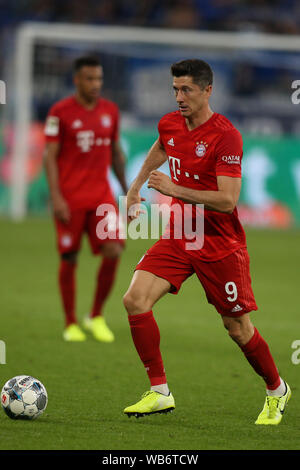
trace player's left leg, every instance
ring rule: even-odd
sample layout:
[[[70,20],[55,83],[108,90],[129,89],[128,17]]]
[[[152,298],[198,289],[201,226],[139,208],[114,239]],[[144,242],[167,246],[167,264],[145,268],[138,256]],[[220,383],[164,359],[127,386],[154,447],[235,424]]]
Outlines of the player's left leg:
[[[107,325],[104,315],[103,309],[113,287],[115,280],[119,262],[124,246],[124,241],[118,239],[118,230],[112,235],[116,237],[110,240],[109,238],[104,240],[99,239],[97,235],[97,223],[104,218],[97,217],[95,211],[88,214],[86,229],[92,250],[95,255],[101,254],[101,262],[96,277],[96,284],[92,307],[90,313],[84,320],[84,327],[91,332],[98,341],[109,343],[114,341],[114,335]]]
[[[259,417],[255,424],[278,424],[281,420],[283,411],[290,396],[290,390],[288,386],[280,377],[267,343],[253,325],[248,314],[253,310],[258,310],[252,289],[249,265],[249,256],[246,249],[240,249],[223,259],[212,263],[198,263],[195,270],[205,290],[209,302],[213,304],[222,317],[223,323],[230,336],[238,345],[255,372],[262,377],[266,384],[267,392],[267,398],[263,412]]]
[[[118,266],[123,248],[120,244],[113,242],[106,242],[101,248],[101,253],[102,257],[96,279],[96,286],[94,298],[92,307],[91,312],[91,318],[103,315],[103,307],[110,293],[114,283]]]
[[[95,338],[100,341],[109,343],[114,341],[114,335],[107,324],[104,315],[103,308],[108,298],[113,287],[121,254],[123,249],[119,243],[113,242],[108,242],[102,245],[101,251],[102,257],[96,278],[96,285],[93,302],[90,314],[84,321],[84,325],[86,329],[90,330]]]
[[[222,316],[223,323],[230,336],[238,345],[244,354],[246,358],[256,373],[262,377],[266,384],[266,389],[267,395],[263,409],[258,418],[255,424],[276,425],[281,421],[283,413],[290,397],[291,393],[289,386],[282,379],[279,375],[278,371],[268,345],[264,339],[253,325],[249,317],[249,313],[236,318]]]

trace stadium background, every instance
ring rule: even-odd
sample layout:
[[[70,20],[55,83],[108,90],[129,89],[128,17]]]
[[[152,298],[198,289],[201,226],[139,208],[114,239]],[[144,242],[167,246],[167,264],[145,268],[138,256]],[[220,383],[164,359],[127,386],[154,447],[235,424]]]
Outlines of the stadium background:
[[[300,149],[299,138],[300,126],[299,107],[291,102],[292,82],[300,77],[298,53],[249,50],[235,53],[233,58],[221,51],[208,54],[205,50],[201,53],[213,66],[215,73],[214,108],[229,117],[243,133],[245,144],[244,169],[244,183],[241,196],[240,213],[243,222],[252,225],[284,228],[300,224]],[[7,84],[7,105],[2,113],[0,141],[0,214],[9,212],[12,167],[13,125],[16,108],[14,89],[15,76],[14,61],[16,30],[23,21],[102,25],[138,26],[174,29],[258,32],[295,35],[299,34],[300,8],[296,1],[247,1],[225,0],[151,1],[137,2],[125,0],[78,2],[37,0],[29,2],[1,1],[1,42],[4,46],[0,64],[0,75]],[[188,51],[173,48],[149,46],[143,50],[134,44],[120,46],[99,44],[98,48],[105,72],[104,95],[118,103],[122,113],[122,136],[128,159],[128,180],[132,181],[136,171],[149,146],[149,141],[157,136],[156,126],[160,117],[176,107],[170,91],[169,65]],[[74,58],[83,53],[96,50],[86,45],[60,46],[38,43],[35,48],[33,72],[34,82],[33,119],[30,135],[30,151],[27,159],[28,207],[30,213],[44,213],[47,208],[47,187],[42,167],[43,125],[46,114],[53,102],[72,93],[71,63]]]
[[[7,364],[0,369],[3,383],[11,376],[27,371],[43,380],[50,392],[49,409],[50,418],[49,428],[40,430],[37,442],[35,429],[27,428],[23,443],[16,439],[15,427],[0,417],[6,428],[6,441],[2,440],[1,449],[127,448],[286,449],[300,448],[296,404],[284,437],[275,430],[271,435],[261,429],[258,440],[252,425],[244,427],[244,421],[257,412],[262,404],[260,378],[255,383],[253,396],[248,397],[249,413],[242,411],[240,422],[225,411],[252,387],[253,378],[221,330],[217,330],[215,315],[207,305],[196,281],[192,280],[184,287],[184,295],[163,299],[160,305],[160,324],[169,371],[174,374],[179,400],[178,421],[171,422],[169,428],[158,418],[150,430],[145,423],[134,428],[115,416],[129,400],[121,393],[122,387],[137,394],[141,392],[141,368],[136,372],[137,360],[133,349],[128,352],[129,338],[125,314],[120,321],[121,295],[126,290],[132,267],[152,241],[129,242],[123,258],[115,294],[107,305],[111,312],[110,322],[119,341],[115,349],[99,354],[105,361],[100,372],[95,373],[91,359],[98,355],[100,345],[90,342],[75,360],[78,351],[61,343],[62,318],[55,279],[56,262],[47,186],[43,168],[43,128],[45,116],[52,103],[72,92],[71,64],[74,58],[86,52],[98,52],[103,63],[105,76],[103,94],[120,105],[122,118],[121,139],[127,158],[127,178],[132,181],[157,133],[157,121],[165,113],[176,108],[170,89],[169,65],[188,53],[186,49],[151,46],[143,49],[134,45],[96,47],[43,44],[36,44],[33,61],[34,81],[33,117],[30,129],[30,149],[26,163],[28,217],[19,224],[10,221],[11,201],[12,159],[17,105],[14,91],[16,35],[19,27],[26,22],[79,25],[132,26],[180,31],[229,31],[253,34],[262,32],[298,38],[300,34],[300,5],[296,0],[177,0],[171,1],[143,0],[60,1],[56,0],[0,1],[0,37],[2,48],[0,59],[0,77],[7,84],[7,105],[1,105],[0,138],[0,237],[2,249],[2,310],[5,314],[1,336],[7,343]],[[202,45],[202,57],[211,63],[215,72],[213,109],[228,116],[242,132],[244,141],[243,185],[238,211],[247,231],[256,294],[264,316],[255,318],[259,327],[268,334],[284,369],[296,387],[297,367],[290,362],[290,345],[297,337],[298,308],[300,200],[300,107],[291,102],[292,82],[300,79],[299,52],[259,51],[235,51],[233,55],[215,51],[208,53]],[[222,355],[233,364],[222,402],[222,418],[214,409],[216,399],[211,393],[206,404],[212,411],[208,420],[202,406],[187,419],[181,397],[186,392],[183,384],[192,381],[187,401],[192,408],[199,389],[207,382],[220,394],[224,388],[224,376],[213,361],[214,356]],[[78,310],[84,312],[92,294],[91,273],[97,266],[84,246],[78,278],[79,291]],[[89,414],[88,400],[74,416],[74,401],[90,387],[96,390],[100,378],[109,388],[100,390],[104,400],[112,400],[111,410],[102,408],[101,401],[93,404],[93,418]],[[180,340],[185,352],[175,364],[178,328],[186,333]],[[110,372],[113,365],[119,370],[129,367],[130,376],[120,374],[117,381],[111,382]],[[90,430],[90,422],[98,430],[97,412],[101,417],[106,436]],[[64,373],[73,389],[60,382],[62,371],[56,368],[64,357]],[[195,377],[194,367],[202,368],[208,363],[207,377]],[[195,318],[194,313],[198,308],[210,311],[209,315]],[[154,193],[144,188],[144,194],[149,202],[155,198]],[[199,330],[201,335],[201,363],[197,344]],[[111,176],[116,193],[120,190],[115,179]],[[223,433],[228,428],[232,439],[228,440]],[[22,433],[22,423],[12,423]],[[57,383],[68,399],[62,399]],[[80,425],[86,436],[80,435]],[[74,429],[79,418],[78,432]],[[184,319],[179,313],[186,311]],[[243,384],[236,377],[243,377]]]

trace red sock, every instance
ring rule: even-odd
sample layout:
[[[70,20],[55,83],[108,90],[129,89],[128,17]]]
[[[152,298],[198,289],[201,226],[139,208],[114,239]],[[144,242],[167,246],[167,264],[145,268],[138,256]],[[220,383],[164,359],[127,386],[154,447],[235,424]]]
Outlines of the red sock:
[[[61,260],[59,271],[59,284],[60,290],[63,306],[65,317],[66,327],[73,323],[76,323],[75,308],[75,288],[76,290],[75,281],[75,277],[76,263],[71,263],[65,260]]]
[[[104,257],[100,266],[97,277],[96,291],[95,292],[94,301],[91,313],[91,317],[95,317],[102,314],[102,307],[110,292],[114,282],[117,268],[119,260],[119,258],[106,258]]]
[[[152,386],[167,383],[162,359],[160,351],[160,333],[152,311],[141,314],[133,315],[128,316],[132,337],[137,351],[145,367]]]
[[[242,351],[244,352],[245,356],[257,374],[261,376],[265,380],[268,390],[273,390],[277,388],[280,384],[280,377],[277,369],[271,354],[267,343],[261,336],[256,328],[254,330],[254,334],[250,340],[247,344],[241,347]]]

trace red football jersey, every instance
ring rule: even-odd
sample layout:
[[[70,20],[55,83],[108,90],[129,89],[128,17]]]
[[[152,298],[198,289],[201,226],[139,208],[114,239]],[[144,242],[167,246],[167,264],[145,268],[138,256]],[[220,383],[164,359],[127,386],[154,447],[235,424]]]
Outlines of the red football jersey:
[[[71,209],[93,209],[103,202],[109,202],[114,200],[108,179],[108,171],[111,164],[112,142],[118,140],[119,124],[119,114],[118,107],[110,101],[100,98],[92,110],[86,110],[76,99],[74,95],[56,103],[51,107],[46,120],[45,130],[46,142],[57,141],[61,143],[58,159],[59,183],[62,194],[67,201]]]
[[[171,177],[172,181],[176,184],[196,190],[202,190],[218,191],[217,176],[222,175],[241,178],[241,163],[243,152],[243,146],[241,134],[225,116],[215,113],[205,123],[190,131],[187,127],[184,117],[177,111],[165,115],[158,124],[159,138],[167,153]],[[241,247],[246,247],[246,237],[238,217],[237,208],[231,214],[223,213],[204,209],[204,243],[201,249],[193,249],[188,252],[194,258],[198,258],[204,261],[215,261],[223,258]],[[182,228],[183,237],[176,239],[176,224],[178,220],[172,211],[170,221],[165,233],[173,239],[176,244],[186,251],[186,243],[190,242],[189,238],[184,236],[184,229]],[[179,204],[183,212],[186,203],[176,198],[172,198],[172,205]],[[196,205],[192,206],[192,219],[196,218]]]

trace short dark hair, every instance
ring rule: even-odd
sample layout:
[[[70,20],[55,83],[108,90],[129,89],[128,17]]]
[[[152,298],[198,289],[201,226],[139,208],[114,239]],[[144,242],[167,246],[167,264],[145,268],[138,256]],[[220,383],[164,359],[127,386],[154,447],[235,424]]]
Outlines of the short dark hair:
[[[193,78],[193,82],[198,85],[203,89],[208,85],[212,85],[213,81],[213,73],[211,68],[209,64],[202,60],[196,59],[189,59],[187,60],[183,60],[175,63],[171,66],[171,70],[172,76],[178,77],[185,76],[190,76]]]
[[[76,59],[73,64],[73,69],[75,73],[85,66],[92,66],[96,67],[97,66],[101,66],[100,60],[95,56],[83,56]]]

